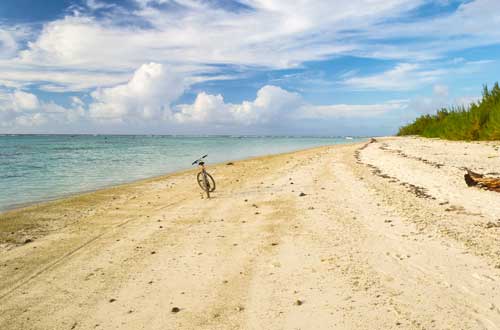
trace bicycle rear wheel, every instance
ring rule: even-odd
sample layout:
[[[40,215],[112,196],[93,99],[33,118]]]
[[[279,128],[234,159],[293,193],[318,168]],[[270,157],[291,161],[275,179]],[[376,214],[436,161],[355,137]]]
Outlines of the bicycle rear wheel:
[[[205,191],[211,192],[215,191],[216,185],[215,186],[215,181],[211,175],[209,173],[205,172],[206,178],[206,180],[208,187],[205,186],[205,181],[203,177],[203,172],[199,172],[197,176],[197,181],[201,189]]]

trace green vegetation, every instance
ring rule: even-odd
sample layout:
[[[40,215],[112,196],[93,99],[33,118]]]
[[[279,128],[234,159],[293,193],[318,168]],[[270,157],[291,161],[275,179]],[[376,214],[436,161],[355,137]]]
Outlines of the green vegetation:
[[[444,108],[440,110],[434,115],[424,115],[418,118],[412,123],[400,128],[398,134],[399,136],[408,135],[419,135],[425,137],[434,137],[452,140],[500,140],[500,88],[497,82],[490,91],[487,86],[484,87],[482,99],[477,103],[473,103],[468,107],[459,107],[448,109]]]

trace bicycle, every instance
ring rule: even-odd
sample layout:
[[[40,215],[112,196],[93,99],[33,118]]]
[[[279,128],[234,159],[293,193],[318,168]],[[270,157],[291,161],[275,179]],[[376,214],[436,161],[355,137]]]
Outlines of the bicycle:
[[[207,198],[210,198],[210,192],[211,192],[215,191],[216,185],[215,186],[215,181],[211,175],[207,172],[206,171],[205,166],[205,162],[202,160],[208,156],[209,155],[205,155],[200,158],[194,161],[192,165],[198,164],[196,165],[200,166],[201,170],[197,175],[197,181],[201,189],[206,192],[207,196]]]

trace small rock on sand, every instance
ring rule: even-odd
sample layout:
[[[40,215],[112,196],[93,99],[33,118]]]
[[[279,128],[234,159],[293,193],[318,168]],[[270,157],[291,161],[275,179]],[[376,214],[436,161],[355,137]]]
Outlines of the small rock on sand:
[[[298,195],[301,197],[306,196],[306,194],[302,192]]]
[[[176,307],[173,307],[171,310],[172,313],[176,313],[180,312],[180,308]]]

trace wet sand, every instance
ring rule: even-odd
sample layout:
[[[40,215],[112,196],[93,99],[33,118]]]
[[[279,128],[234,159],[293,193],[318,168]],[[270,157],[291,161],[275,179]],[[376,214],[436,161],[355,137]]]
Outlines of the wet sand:
[[[500,171],[499,142],[471,143],[412,138],[383,138],[374,143],[331,146],[207,167],[219,185],[211,200],[203,199],[195,180],[195,171],[186,171],[0,214],[0,329],[500,329],[500,194],[464,185],[464,168],[493,175]]]

